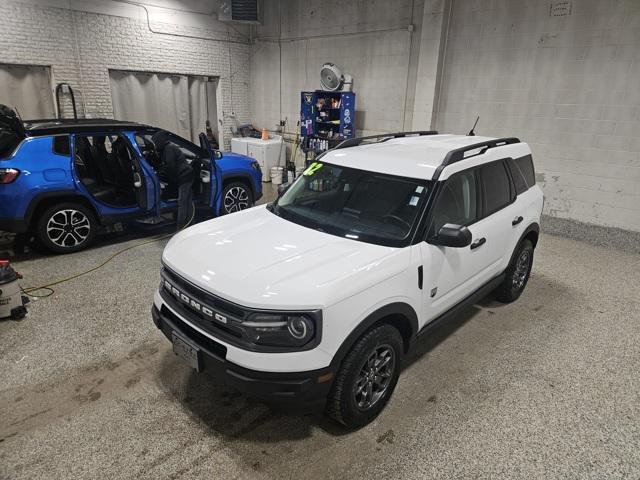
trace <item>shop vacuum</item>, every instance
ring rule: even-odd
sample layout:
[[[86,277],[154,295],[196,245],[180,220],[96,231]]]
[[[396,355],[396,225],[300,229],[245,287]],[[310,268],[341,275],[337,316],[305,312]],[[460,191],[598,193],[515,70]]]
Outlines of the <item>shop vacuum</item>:
[[[22,295],[17,281],[23,277],[12,268],[8,260],[0,260],[0,319],[11,318],[9,319],[19,320],[25,317],[27,312],[25,305],[28,301],[27,297]]]

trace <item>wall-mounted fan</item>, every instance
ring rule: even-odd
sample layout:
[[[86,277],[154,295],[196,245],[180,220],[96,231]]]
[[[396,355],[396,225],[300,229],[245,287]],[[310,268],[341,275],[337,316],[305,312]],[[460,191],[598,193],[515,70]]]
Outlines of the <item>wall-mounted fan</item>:
[[[321,73],[321,84],[323,89],[329,91],[351,91],[353,83],[353,79],[351,75],[347,74],[343,74],[341,70],[333,63],[326,63],[322,66]]]

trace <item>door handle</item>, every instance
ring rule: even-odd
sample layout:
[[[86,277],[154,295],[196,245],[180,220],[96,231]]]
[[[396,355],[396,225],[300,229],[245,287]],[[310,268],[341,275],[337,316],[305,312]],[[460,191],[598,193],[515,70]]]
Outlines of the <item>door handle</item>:
[[[486,243],[486,238],[483,237],[473,242],[470,246],[471,249],[475,249],[481,246],[485,243]]]
[[[523,221],[523,217],[522,216],[518,216],[512,220],[512,226],[516,226],[517,225]]]

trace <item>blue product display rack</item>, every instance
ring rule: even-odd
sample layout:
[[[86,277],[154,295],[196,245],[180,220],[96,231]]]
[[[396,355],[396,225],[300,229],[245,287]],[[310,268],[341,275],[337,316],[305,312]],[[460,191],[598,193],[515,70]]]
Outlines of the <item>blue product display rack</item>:
[[[303,138],[302,147],[306,154],[310,153],[318,154],[332,148],[345,139],[353,138],[355,133],[355,104],[356,96],[354,92],[327,91],[318,90],[311,92],[301,92],[300,133]]]

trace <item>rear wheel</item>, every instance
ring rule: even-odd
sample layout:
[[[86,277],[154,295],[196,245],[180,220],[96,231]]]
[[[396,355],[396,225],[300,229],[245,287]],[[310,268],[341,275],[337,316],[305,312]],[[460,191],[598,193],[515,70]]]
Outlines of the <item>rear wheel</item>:
[[[223,196],[223,213],[225,214],[237,212],[249,208],[253,206],[253,196],[250,188],[245,183],[239,182],[231,182],[224,187]]]
[[[517,300],[524,290],[530,276],[533,262],[534,248],[531,241],[525,239],[520,243],[512,260],[505,272],[505,278],[500,286],[494,292],[495,297],[500,301],[504,303],[509,303]]]
[[[364,334],[356,343],[346,357],[337,375],[328,398],[326,413],[339,422],[350,428],[356,428],[364,426],[374,420],[386,405],[394,390],[398,379],[403,352],[403,340],[398,330],[390,325],[381,325]]]
[[[55,253],[69,253],[81,250],[89,246],[95,238],[97,227],[97,223],[93,212],[82,204],[76,203],[62,203],[47,208],[40,216],[38,220],[36,234],[39,241],[46,249]]]

